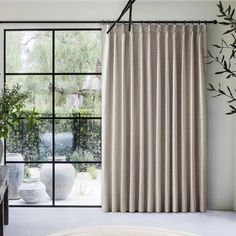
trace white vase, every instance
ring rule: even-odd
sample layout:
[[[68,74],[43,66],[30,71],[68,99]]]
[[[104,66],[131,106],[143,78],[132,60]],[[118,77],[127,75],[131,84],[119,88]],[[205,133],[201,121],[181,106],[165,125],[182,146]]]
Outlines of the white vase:
[[[6,165],[8,166],[9,170],[9,199],[11,200],[15,200],[20,199],[20,197],[18,193],[18,189],[21,184],[22,184],[24,175],[24,164],[14,163],[7,163]],[[21,154],[17,153],[7,153],[6,156],[6,160],[9,161],[23,161],[23,158]]]
[[[41,182],[40,182],[38,178],[34,178],[30,179],[25,179],[21,185],[19,187],[19,194],[22,199],[27,203],[30,204],[34,204],[40,202],[40,200],[44,197],[46,193],[46,189],[45,185]]]
[[[55,200],[64,200],[67,198],[71,191],[74,183],[76,173],[74,168],[72,164],[70,164],[64,163],[66,164],[58,163],[60,164],[55,164]],[[45,184],[46,188],[46,190],[50,198],[52,199],[52,165],[50,164],[43,164],[41,168],[40,173],[40,177],[41,181]],[[65,160],[65,157],[55,157],[55,160],[60,161],[58,160],[62,161]]]

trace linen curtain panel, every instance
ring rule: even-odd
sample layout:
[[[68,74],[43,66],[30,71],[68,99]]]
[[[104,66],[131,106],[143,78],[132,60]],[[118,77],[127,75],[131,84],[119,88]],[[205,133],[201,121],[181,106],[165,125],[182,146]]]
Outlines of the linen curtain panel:
[[[127,25],[122,24],[115,27],[110,33],[106,34],[108,26],[103,27],[103,86],[102,159],[103,163],[102,184],[102,207],[104,212],[194,212],[206,210],[205,193],[205,73],[206,25],[134,25],[129,33]]]

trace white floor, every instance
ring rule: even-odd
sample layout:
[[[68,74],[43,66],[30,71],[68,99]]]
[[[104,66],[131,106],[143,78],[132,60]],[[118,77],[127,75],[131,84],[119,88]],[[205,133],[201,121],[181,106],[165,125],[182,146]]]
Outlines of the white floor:
[[[102,213],[101,208],[30,208],[10,208],[10,224],[5,229],[5,236],[44,236],[50,233],[60,231],[66,229],[78,228],[84,226],[109,225],[117,225],[144,226],[171,229],[189,232],[199,234],[203,236],[236,236],[236,212],[213,211],[209,211],[205,213],[168,213],[170,214],[163,213],[159,214],[137,213],[133,214],[129,213]]]

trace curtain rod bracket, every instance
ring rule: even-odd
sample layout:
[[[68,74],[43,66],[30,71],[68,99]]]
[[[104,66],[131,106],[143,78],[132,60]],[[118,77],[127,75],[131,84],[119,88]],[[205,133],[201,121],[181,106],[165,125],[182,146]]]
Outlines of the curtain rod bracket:
[[[133,4],[136,0],[129,0],[128,2],[122,11],[119,17],[118,18],[112,25],[107,32],[107,34],[112,30],[117,23],[119,23],[124,14],[131,8]],[[132,9],[131,12],[132,14]]]

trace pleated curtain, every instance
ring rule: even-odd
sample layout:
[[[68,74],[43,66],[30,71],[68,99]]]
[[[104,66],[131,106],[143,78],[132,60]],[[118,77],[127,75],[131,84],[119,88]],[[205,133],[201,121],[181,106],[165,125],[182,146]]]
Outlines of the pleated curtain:
[[[106,33],[108,26],[103,26],[103,50],[102,139],[102,208],[104,212],[202,212],[206,210],[205,187],[205,91],[206,69],[204,58],[206,47],[206,25],[133,25],[130,33],[127,25],[117,25],[109,34]]]

